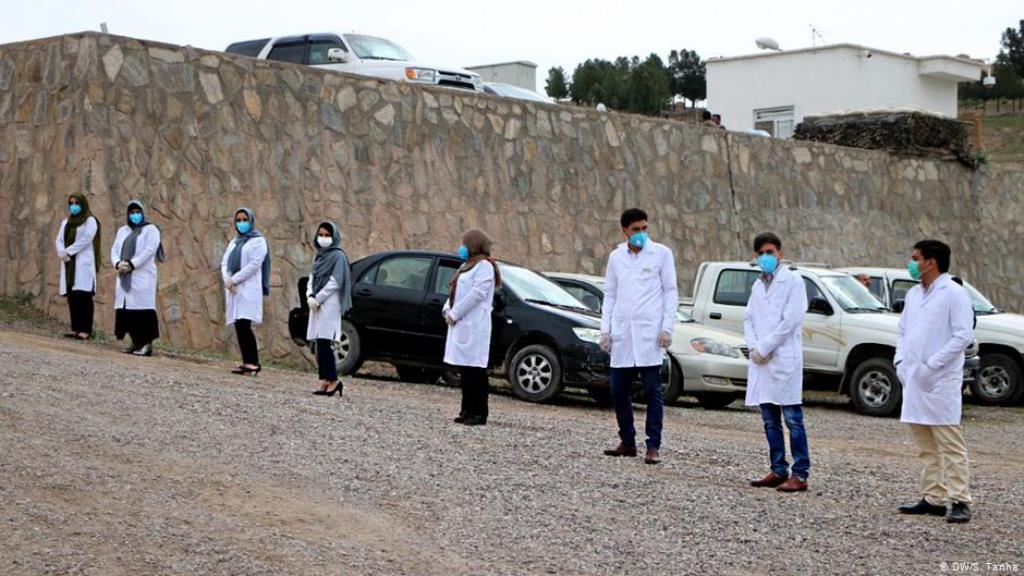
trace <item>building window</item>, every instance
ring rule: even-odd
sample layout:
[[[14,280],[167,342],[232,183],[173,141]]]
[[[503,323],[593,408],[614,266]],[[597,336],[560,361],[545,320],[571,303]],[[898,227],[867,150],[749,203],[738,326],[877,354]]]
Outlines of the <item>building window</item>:
[[[777,138],[790,138],[794,131],[794,107],[790,106],[788,107],[780,107],[756,110],[754,112],[754,128],[758,130],[763,130]]]

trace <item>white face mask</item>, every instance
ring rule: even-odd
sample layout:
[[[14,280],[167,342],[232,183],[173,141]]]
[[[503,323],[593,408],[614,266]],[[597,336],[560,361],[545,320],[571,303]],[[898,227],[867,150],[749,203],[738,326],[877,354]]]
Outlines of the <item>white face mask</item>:
[[[333,243],[333,238],[329,237],[318,236],[316,240],[317,244],[321,247],[324,248],[330,247]]]

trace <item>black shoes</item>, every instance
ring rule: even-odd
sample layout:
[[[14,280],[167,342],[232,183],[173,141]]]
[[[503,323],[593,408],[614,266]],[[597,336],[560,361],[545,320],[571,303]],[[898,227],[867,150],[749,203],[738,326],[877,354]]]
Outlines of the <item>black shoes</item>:
[[[130,354],[137,356],[149,357],[152,356],[152,344],[146,344],[141,347],[133,349]]]
[[[137,349],[135,345],[133,344],[132,344],[122,350],[123,353],[128,354],[134,354]]]
[[[486,425],[486,417],[478,415],[473,415],[471,416],[467,416],[461,419],[461,424],[467,426],[479,426]]]
[[[972,515],[968,504],[959,502],[954,502],[949,513],[946,517],[946,521],[949,523],[966,523],[970,521]]]
[[[332,396],[337,392],[339,399],[343,397],[343,384],[341,380],[338,380],[335,385],[334,389],[326,390],[322,393],[326,396]]]
[[[262,367],[258,366],[254,368],[250,368],[244,365],[240,365],[235,369],[230,372],[233,374],[247,376],[256,376],[261,371]],[[314,392],[315,395],[318,392]]]
[[[910,504],[899,506],[899,513],[909,515],[921,515],[946,516],[946,506],[934,505],[928,502],[924,499],[921,500],[915,504]]]

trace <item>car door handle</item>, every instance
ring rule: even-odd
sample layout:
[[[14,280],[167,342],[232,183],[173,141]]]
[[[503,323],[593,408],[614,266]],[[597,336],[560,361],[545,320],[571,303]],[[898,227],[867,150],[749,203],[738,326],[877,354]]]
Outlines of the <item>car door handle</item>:
[[[709,314],[710,319],[717,320],[723,319],[722,318],[722,314],[720,313],[714,312]]]
[[[373,291],[369,289],[364,288],[356,291],[356,294],[360,296],[371,296],[373,293]]]

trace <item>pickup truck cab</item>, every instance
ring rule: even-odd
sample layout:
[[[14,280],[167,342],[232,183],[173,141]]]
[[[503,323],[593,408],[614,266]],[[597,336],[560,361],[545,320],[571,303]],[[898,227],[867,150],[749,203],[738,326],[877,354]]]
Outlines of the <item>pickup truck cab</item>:
[[[311,34],[258,39],[233,43],[226,48],[226,52],[263,59],[302,64],[331,70],[412,83],[449,87],[474,91],[483,91],[483,82],[477,73],[459,67],[441,66],[419,62],[399,45],[387,39],[360,34],[326,33]]]
[[[783,263],[804,280],[809,305],[803,328],[805,387],[834,390],[849,395],[856,410],[867,415],[888,416],[898,413],[902,399],[902,388],[892,363],[896,346],[899,316],[893,313],[849,274],[822,267]],[[695,282],[692,302],[684,302],[683,310],[700,323],[742,335],[747,303],[760,270],[752,262],[706,262],[699,267]],[[965,365],[965,376],[970,380],[974,368]],[[970,358],[975,352],[970,349],[965,352]]]
[[[963,285],[971,297],[977,321],[975,333],[979,346],[980,366],[977,378],[971,384],[972,395],[981,403],[992,405],[1010,405],[1018,403],[1024,398],[1024,316],[1005,312],[997,308],[975,287],[964,280]],[[906,292],[919,282],[912,279],[906,269],[887,268],[849,267],[839,270],[854,275],[865,273],[871,278],[871,292],[884,304],[895,311],[901,311]]]

